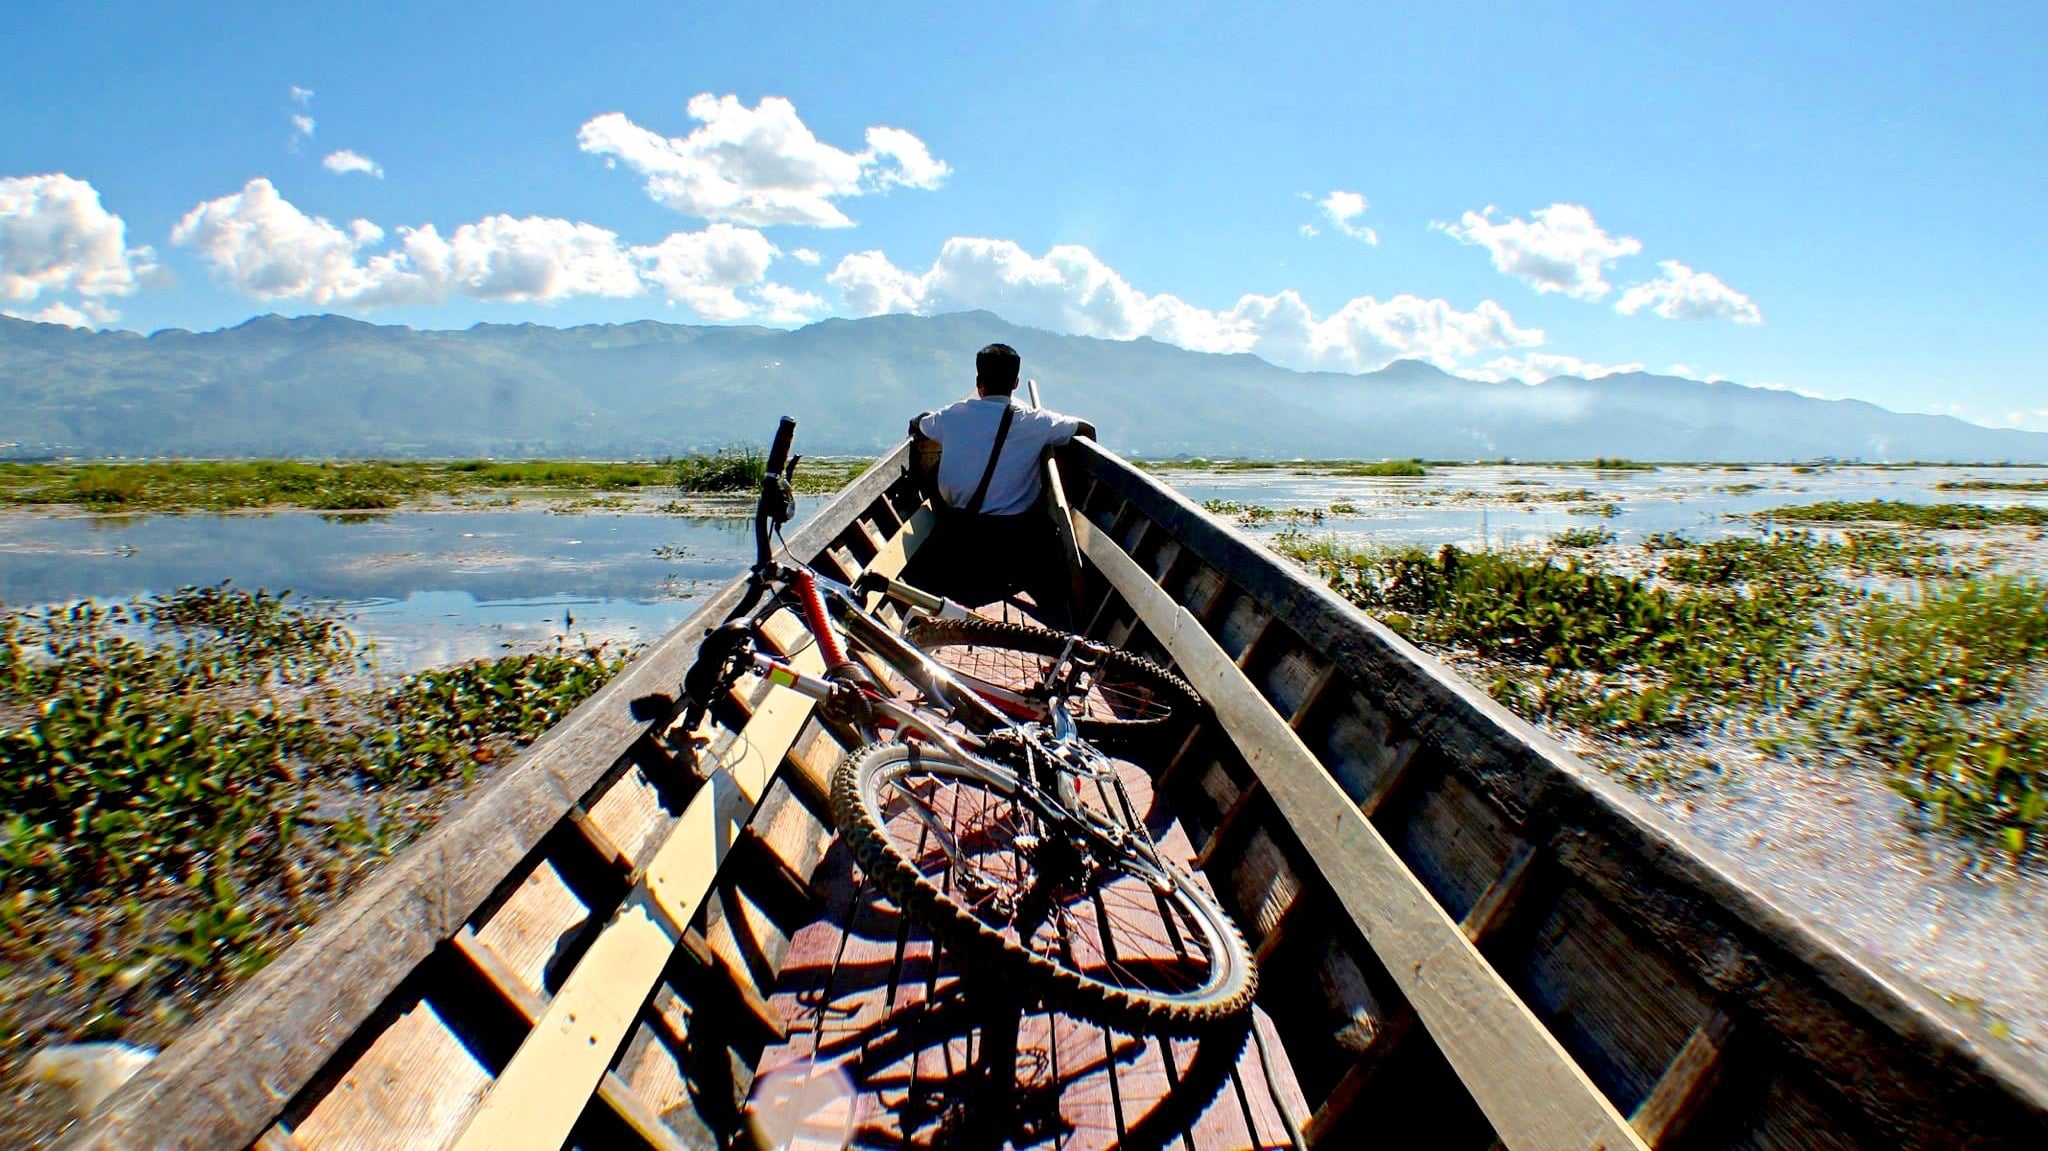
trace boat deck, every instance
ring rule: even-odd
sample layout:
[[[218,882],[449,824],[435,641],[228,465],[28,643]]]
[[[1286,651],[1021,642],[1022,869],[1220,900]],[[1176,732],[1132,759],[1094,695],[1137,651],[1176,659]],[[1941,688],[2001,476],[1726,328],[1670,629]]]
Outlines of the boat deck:
[[[1174,1146],[1193,1150],[1292,1147],[1282,1109],[1297,1128],[1310,1113],[1270,1022],[1260,1015],[1261,1043],[1244,1027],[1191,1041],[1106,1031],[1082,1019],[1017,1002],[1013,989],[979,980],[867,884],[843,846],[834,845],[812,881],[824,904],[820,918],[794,935],[770,1004],[787,1038],[762,1052],[751,1097],[754,1118],[768,1146],[817,1147],[1053,1147],[1077,1150]],[[1124,784],[1169,853],[1186,860],[1195,853],[1179,823],[1154,803],[1147,775],[1130,767]]]

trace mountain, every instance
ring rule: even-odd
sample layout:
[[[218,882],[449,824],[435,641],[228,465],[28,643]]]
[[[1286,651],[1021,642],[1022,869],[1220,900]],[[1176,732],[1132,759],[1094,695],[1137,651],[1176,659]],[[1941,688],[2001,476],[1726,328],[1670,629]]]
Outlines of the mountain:
[[[805,451],[877,451],[898,439],[908,416],[971,391],[972,352],[991,341],[1012,343],[1054,407],[1092,416],[1110,446],[1138,455],[1575,459],[1602,455],[1665,460],[1790,460],[1830,457],[1876,460],[2048,461],[2048,434],[1979,427],[1952,418],[1894,413],[1860,401],[1822,401],[1780,391],[1643,374],[1553,379],[1536,386],[1466,380],[1410,360],[1364,375],[1290,372],[1248,355],[1206,355],[1147,340],[1108,341],[1021,328],[986,312],[828,320],[796,330],[638,323],[573,327],[480,324],[464,331],[422,331],[331,316],[262,316],[223,331],[94,332],[0,318],[0,456],[526,456],[643,457],[764,439],[781,413],[798,416]]]

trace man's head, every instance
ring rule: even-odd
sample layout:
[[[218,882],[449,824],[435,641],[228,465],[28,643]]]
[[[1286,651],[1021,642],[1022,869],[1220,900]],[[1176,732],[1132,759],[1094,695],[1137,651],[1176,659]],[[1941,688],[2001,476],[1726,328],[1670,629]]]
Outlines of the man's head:
[[[1015,391],[1020,378],[1021,358],[1016,350],[1005,344],[993,343],[981,349],[976,356],[977,391],[983,396],[1008,395]]]

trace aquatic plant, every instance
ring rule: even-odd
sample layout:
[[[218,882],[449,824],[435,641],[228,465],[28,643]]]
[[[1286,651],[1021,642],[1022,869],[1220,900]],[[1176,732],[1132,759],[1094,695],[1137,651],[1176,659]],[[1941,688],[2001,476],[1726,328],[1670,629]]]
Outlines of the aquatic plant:
[[[1550,537],[1550,543],[1557,548],[1577,549],[1601,547],[1613,543],[1617,536],[1611,531],[1601,527],[1592,528],[1572,528],[1561,531]]]
[[[1430,474],[1421,460],[1405,460],[1385,460],[1359,464],[1347,464],[1334,469],[1336,475],[1355,477],[1421,477]]]
[[[766,456],[758,447],[746,445],[725,448],[714,452],[693,454],[673,462],[674,482],[684,493],[714,493],[758,491],[766,470]]]
[[[2009,525],[2048,526],[2048,508],[2029,506],[1990,507],[1985,505],[1952,503],[1924,504],[1880,499],[1857,502],[1830,501],[1784,507],[1750,514],[1752,518],[1768,518],[1780,521],[1830,523],[1891,522],[1932,529],[1978,529]]]
[[[223,584],[111,603],[0,611],[0,1003],[22,1006],[0,1031],[0,1075],[6,1074],[25,1042],[127,1036],[155,1042],[173,1029],[190,1005],[254,970],[361,873],[357,863],[401,845],[484,765],[531,740],[623,666],[624,653],[600,647],[560,649],[426,672],[381,689],[368,677],[362,645],[328,609]]]

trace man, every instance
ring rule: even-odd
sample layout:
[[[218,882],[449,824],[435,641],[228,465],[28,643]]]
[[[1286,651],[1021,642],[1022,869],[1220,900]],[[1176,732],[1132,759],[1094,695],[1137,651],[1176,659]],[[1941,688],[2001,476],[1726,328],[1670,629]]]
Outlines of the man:
[[[932,537],[913,555],[902,575],[906,582],[974,608],[1024,590],[1029,593],[1043,622],[1060,628],[1070,624],[1068,581],[1056,534],[1044,506],[1041,461],[1045,452],[1080,435],[1095,439],[1095,427],[1087,421],[1019,404],[1013,397],[1020,379],[1021,358],[1013,348],[1001,343],[986,346],[976,355],[976,396],[912,419],[910,436],[940,445],[936,481],[939,521]]]

